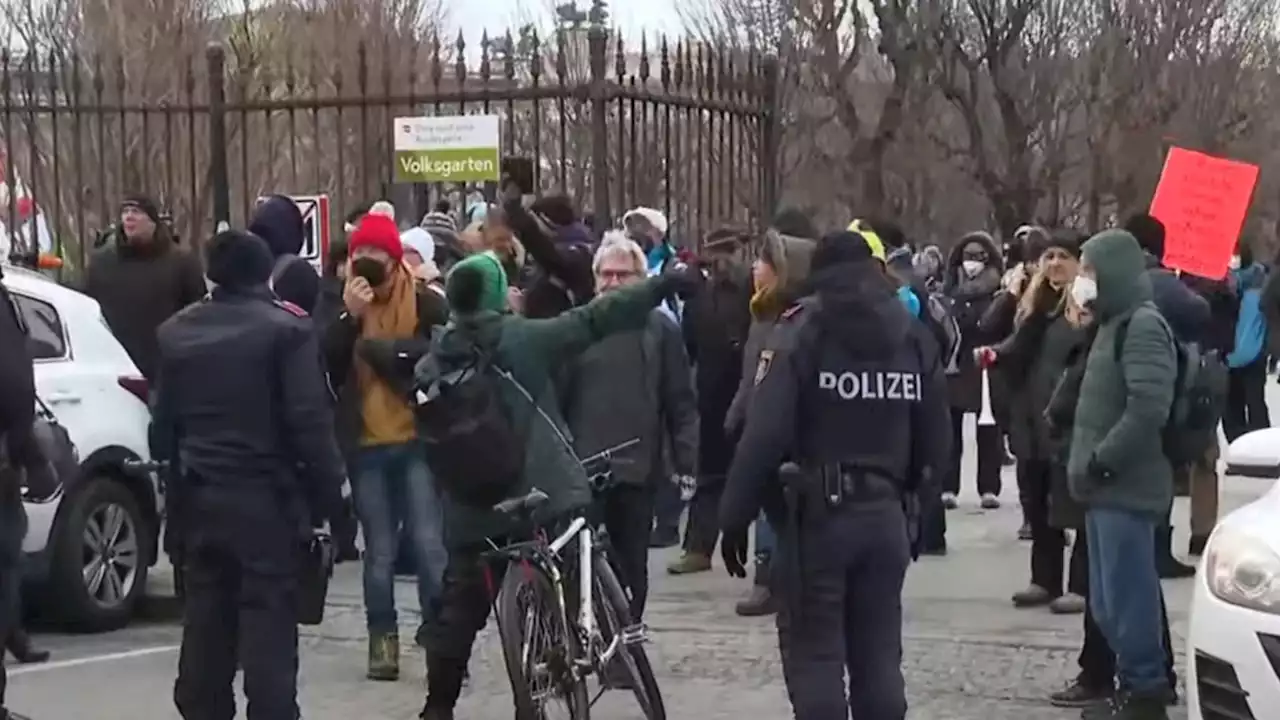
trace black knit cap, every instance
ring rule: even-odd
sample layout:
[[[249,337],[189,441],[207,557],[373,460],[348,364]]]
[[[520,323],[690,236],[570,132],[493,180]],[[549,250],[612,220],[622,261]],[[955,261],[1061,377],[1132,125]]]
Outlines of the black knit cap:
[[[144,194],[136,193],[125,196],[121,203],[121,210],[128,208],[134,208],[146,214],[151,221],[156,223],[160,222],[160,215],[158,207],[154,200]]]
[[[827,233],[817,242],[810,264],[811,271],[816,271],[836,265],[869,261],[872,257],[871,248],[860,233],[847,230],[840,230]]]
[[[245,289],[265,285],[269,280],[274,264],[272,253],[263,240],[247,232],[235,230],[219,232],[205,247],[205,262],[206,274],[209,280],[226,289]]]
[[[1064,251],[1078,259],[1081,251],[1082,240],[1079,234],[1072,230],[1060,230],[1048,234],[1046,239],[1041,241],[1037,255],[1037,259],[1050,249],[1056,248]]]

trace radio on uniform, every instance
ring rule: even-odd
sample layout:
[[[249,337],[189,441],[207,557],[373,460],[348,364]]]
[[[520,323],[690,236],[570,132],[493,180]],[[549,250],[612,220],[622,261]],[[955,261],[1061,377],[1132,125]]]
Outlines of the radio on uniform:
[[[835,392],[842,400],[880,400],[918,402],[922,401],[921,384],[921,377],[919,373],[889,371],[833,372],[820,370],[818,380],[820,389]]]

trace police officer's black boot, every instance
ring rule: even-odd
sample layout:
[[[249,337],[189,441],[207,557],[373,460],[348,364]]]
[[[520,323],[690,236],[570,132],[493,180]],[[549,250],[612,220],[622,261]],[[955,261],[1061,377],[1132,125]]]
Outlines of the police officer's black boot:
[[[747,617],[771,615],[777,613],[777,604],[770,591],[770,562],[766,559],[757,559],[755,566],[755,575],[752,589],[747,596],[736,604],[735,609],[737,615]]]
[[[33,646],[30,636],[24,629],[14,627],[6,643],[6,648],[21,664],[36,664],[48,661],[52,655],[47,651],[39,649]]]

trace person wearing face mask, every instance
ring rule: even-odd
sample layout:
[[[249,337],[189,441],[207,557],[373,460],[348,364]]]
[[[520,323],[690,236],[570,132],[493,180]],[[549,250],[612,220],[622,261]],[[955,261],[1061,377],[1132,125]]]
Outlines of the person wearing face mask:
[[[1251,245],[1247,240],[1241,239],[1237,254],[1231,259],[1230,278],[1239,300],[1234,346],[1226,358],[1229,374],[1227,402],[1222,425],[1228,443],[1249,432],[1270,427],[1271,423],[1264,393],[1267,370],[1267,326],[1261,307],[1263,289],[1267,283],[1268,272],[1265,266],[1255,261]]]
[[[622,223],[628,236],[639,244],[646,254],[648,271],[650,275],[660,274],[670,263],[678,260],[678,253],[669,236],[669,222],[665,215],[656,209],[645,207],[638,207],[624,213]],[[682,309],[682,304],[679,298],[673,298],[663,305],[663,310],[678,323]]]
[[[953,248],[948,259],[943,292],[952,302],[954,316],[961,335],[956,372],[948,375],[952,414],[954,463],[944,478],[942,486],[943,504],[955,509],[960,488],[960,472],[963,448],[963,428],[965,415],[978,415],[984,402],[982,374],[973,350],[1001,338],[985,337],[979,323],[999,289],[1003,268],[999,247],[989,233],[975,232],[964,236]],[[984,510],[998,508],[1004,455],[1000,429],[996,426],[978,425],[977,430],[977,487]]]
[[[332,385],[337,395],[337,435],[352,470],[352,488],[365,543],[364,564],[364,595],[369,642],[368,678],[393,681],[399,677],[399,637],[393,585],[398,529],[403,525],[409,535],[416,567],[418,599],[425,625],[432,615],[447,557],[443,545],[439,500],[418,439],[413,414],[406,396],[399,391],[398,378],[383,375],[368,349],[387,342],[412,345],[430,337],[431,329],[446,322],[439,296],[416,281],[404,260],[404,244],[394,220],[379,210],[380,202],[362,218],[349,237],[350,259],[343,296],[344,309],[325,331],[324,350]]]
[[[1130,232],[1108,229],[1084,243],[1079,273],[1072,287],[1073,299],[1094,314],[1098,328],[1082,379],[1071,434],[1067,471],[1070,494],[1084,506],[1091,582],[1089,605],[1116,658],[1119,692],[1108,717],[1127,720],[1164,720],[1168,689],[1166,653],[1159,623],[1162,592],[1154,561],[1156,528],[1168,515],[1173,495],[1173,469],[1164,449],[1164,432],[1173,402],[1178,371],[1178,354],[1173,331],[1153,302],[1142,249]]]
[[[1031,533],[1031,581],[1028,587],[1012,595],[1015,607],[1049,606],[1055,613],[1082,613],[1085,598],[1072,592],[1063,593],[1065,533],[1051,522],[1051,494],[1054,476],[1058,469],[1044,414],[1054,389],[1071,356],[1084,341],[1084,333],[1071,324],[1065,312],[1078,264],[1079,241],[1074,235],[1065,233],[1044,239],[1038,258],[1026,257],[1036,269],[1024,288],[1013,288],[1002,298],[1016,298],[1011,334],[999,344],[977,350],[982,363],[991,368],[993,384],[998,378],[1008,394],[1007,420],[1013,452],[1017,459],[1023,508]]]
[[[1166,230],[1161,220],[1145,213],[1138,213],[1127,219],[1123,228],[1134,236],[1143,250],[1154,303],[1173,330],[1176,339],[1182,344],[1194,343],[1205,349],[1215,348],[1225,353],[1233,342],[1235,313],[1226,309],[1231,303],[1221,303],[1216,316],[1209,299],[1194,290],[1174,271],[1163,264]],[[1181,496],[1190,495],[1192,508],[1190,550],[1195,551],[1202,547],[1217,517],[1218,483],[1216,468],[1218,450],[1215,443],[1204,460],[1185,467],[1175,468],[1175,492]],[[1161,578],[1191,577],[1196,573],[1194,565],[1181,562],[1172,552],[1173,525],[1167,521],[1157,528],[1156,548],[1158,565]],[[1215,329],[1215,325],[1225,325],[1224,330]]]

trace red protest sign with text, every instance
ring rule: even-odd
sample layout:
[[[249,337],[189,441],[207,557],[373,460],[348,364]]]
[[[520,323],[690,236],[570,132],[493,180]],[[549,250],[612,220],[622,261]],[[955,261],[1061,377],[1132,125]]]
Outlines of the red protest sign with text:
[[[1259,173],[1258,166],[1175,147],[1170,149],[1150,209],[1150,214],[1160,220],[1166,227],[1164,263],[1167,267],[1210,279],[1222,280],[1225,276],[1250,204]]]

